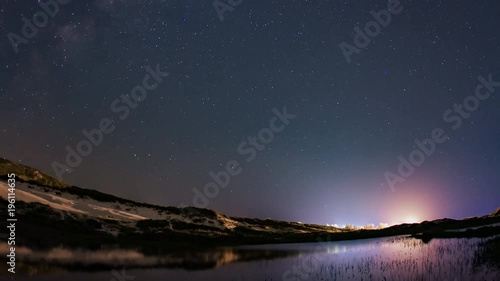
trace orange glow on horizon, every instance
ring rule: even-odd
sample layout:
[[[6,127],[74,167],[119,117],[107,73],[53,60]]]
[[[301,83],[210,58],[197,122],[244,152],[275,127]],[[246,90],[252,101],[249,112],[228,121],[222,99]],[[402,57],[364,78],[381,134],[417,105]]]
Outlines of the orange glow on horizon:
[[[388,199],[382,211],[382,215],[386,218],[390,225],[395,225],[407,223],[420,223],[427,220],[432,220],[435,216],[435,202],[431,199],[421,192],[423,188],[411,188],[413,189],[400,190],[392,194]]]

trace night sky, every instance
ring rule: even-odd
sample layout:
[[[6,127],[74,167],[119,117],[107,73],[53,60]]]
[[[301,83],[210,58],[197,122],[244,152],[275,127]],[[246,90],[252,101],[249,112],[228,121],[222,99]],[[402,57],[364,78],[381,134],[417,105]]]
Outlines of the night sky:
[[[212,1],[176,0],[90,0],[59,4],[59,11],[35,35],[13,48],[8,33],[22,36],[23,16],[32,21],[35,13],[43,10],[38,3],[48,1],[3,0],[0,4],[0,22],[2,38],[0,42],[0,156],[56,175],[53,166],[54,161],[65,165],[66,145],[75,148],[85,137],[81,131],[96,129],[103,118],[111,118],[115,127],[72,172],[61,177],[69,183],[138,201],[164,205],[193,204],[194,188],[202,192],[205,185],[213,181],[209,173],[225,170],[227,161],[236,160],[241,169],[206,207],[230,215],[326,224],[396,223],[414,219],[460,218],[490,213],[500,206],[500,114],[499,87],[486,99],[454,130],[457,121],[446,122],[442,114],[475,93],[479,76],[500,82],[500,3],[496,1],[401,1],[402,8],[367,46],[352,55],[349,64],[338,45],[344,42],[354,46],[355,26],[362,28],[375,18],[369,12],[389,9],[387,1],[282,0],[245,0],[225,12],[221,21]],[[397,174],[400,154],[406,159],[417,146],[413,141],[431,138],[434,128],[441,128],[447,136],[411,175],[391,189],[385,177],[387,171]],[[136,105],[123,120],[111,108],[112,103],[142,83],[143,77],[158,66],[161,71],[170,73]],[[268,127],[277,110],[282,112],[284,107],[294,118],[249,162],[250,155],[238,153],[239,144]],[[454,112],[447,117],[461,116]]]

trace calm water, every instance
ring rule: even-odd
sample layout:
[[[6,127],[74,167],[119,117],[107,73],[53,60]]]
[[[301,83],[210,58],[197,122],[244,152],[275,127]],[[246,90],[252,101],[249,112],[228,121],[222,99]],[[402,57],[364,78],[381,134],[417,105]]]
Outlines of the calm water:
[[[500,280],[500,274],[497,269],[476,263],[476,253],[480,240],[472,239],[433,240],[427,244],[415,239],[398,238],[390,238],[335,242],[298,244],[267,245],[222,249],[216,252],[189,256],[197,260],[204,260],[204,269],[195,269],[183,265],[184,269],[141,269],[125,268],[125,276],[120,277],[122,268],[117,266],[114,276],[111,270],[107,270],[90,273],[84,272],[69,272],[50,269],[47,273],[30,276],[18,274],[15,280],[72,280],[76,281],[101,280],[106,281],[139,280],[167,280],[171,281],[228,280],[248,281],[267,280],[409,280],[455,281],[462,280]],[[109,258],[117,258],[111,253],[107,252]],[[2,274],[0,279],[6,278]]]

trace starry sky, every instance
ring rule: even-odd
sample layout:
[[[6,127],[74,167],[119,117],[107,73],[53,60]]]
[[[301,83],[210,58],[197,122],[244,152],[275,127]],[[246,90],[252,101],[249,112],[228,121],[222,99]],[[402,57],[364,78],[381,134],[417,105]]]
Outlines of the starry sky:
[[[143,202],[165,205],[192,204],[195,188],[200,190],[212,180],[208,173],[224,170],[228,161],[237,160],[243,170],[206,206],[229,215],[329,224],[398,223],[410,218],[421,220],[446,217],[459,218],[490,213],[500,206],[500,144],[499,88],[455,130],[443,118],[443,113],[474,93],[480,75],[500,82],[499,54],[500,48],[500,3],[496,1],[401,1],[403,10],[392,17],[391,22],[347,63],[339,45],[343,42],[353,45],[354,27],[364,28],[373,18],[369,11],[387,10],[388,1],[289,0],[245,0],[225,13],[222,22],[212,1],[178,0],[89,0],[60,4],[58,13],[15,51],[8,37],[9,32],[21,35],[22,17],[32,20],[34,14],[42,10],[37,1],[3,0],[0,4],[0,98],[0,155],[13,161],[33,166],[54,176],[53,161],[64,163],[68,146],[75,147],[84,137],[81,130],[98,128],[101,119],[110,117],[116,127],[71,173],[65,173],[63,179],[72,184]],[[429,138],[436,127],[446,131],[446,138],[415,172],[391,191],[384,175],[386,171],[397,172],[399,154],[406,158],[416,147],[414,141]],[[122,121],[109,107],[112,102],[139,84],[147,73],[146,66],[157,67],[170,74]],[[250,163],[238,151],[239,144],[269,125],[275,108],[281,111],[285,107],[296,116]]]

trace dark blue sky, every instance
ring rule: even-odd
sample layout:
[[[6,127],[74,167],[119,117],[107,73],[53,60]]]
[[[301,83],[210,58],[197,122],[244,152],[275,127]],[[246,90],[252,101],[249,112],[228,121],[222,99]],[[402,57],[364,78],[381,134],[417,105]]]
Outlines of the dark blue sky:
[[[415,216],[419,220],[446,217],[458,218],[489,213],[499,207],[500,119],[499,88],[477,106],[455,131],[442,114],[475,93],[479,75],[500,82],[499,54],[500,48],[500,4],[496,1],[401,1],[402,11],[392,16],[388,25],[347,62],[339,46],[343,41],[354,46],[355,26],[362,28],[373,19],[369,11],[387,10],[387,1],[243,1],[220,19],[211,1],[171,1],[113,0],[75,1],[59,6],[59,11],[15,52],[7,34],[21,34],[22,16],[32,20],[34,14],[44,10],[34,1],[5,0],[0,5],[0,24],[3,38],[0,42],[0,155],[55,175],[52,165],[54,161],[65,164],[66,146],[74,147],[85,138],[81,131],[96,129],[103,118],[113,119],[115,127],[71,173],[65,173],[62,179],[73,184],[140,201],[166,205],[192,204],[195,188],[201,191],[212,180],[208,173],[222,171],[230,160],[237,160],[242,169],[207,207],[232,215],[330,224],[396,222]],[[391,190],[383,173],[397,173],[399,154],[406,158],[416,147],[413,141],[430,138],[434,128],[442,128],[447,137],[411,176]],[[281,111],[285,106],[290,114],[297,115],[249,163],[238,151],[238,145],[268,126],[275,108]],[[148,65],[170,74],[121,121],[110,105],[137,85],[141,85]]]

